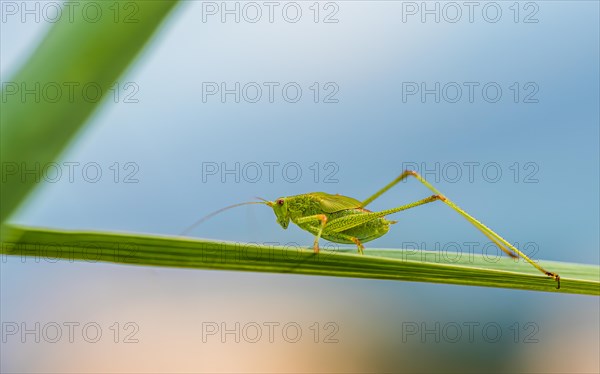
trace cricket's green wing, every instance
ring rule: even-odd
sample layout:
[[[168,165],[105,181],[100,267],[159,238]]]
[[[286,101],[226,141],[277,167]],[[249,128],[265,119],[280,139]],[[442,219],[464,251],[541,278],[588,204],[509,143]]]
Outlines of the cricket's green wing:
[[[319,202],[323,211],[327,213],[332,213],[337,212],[342,210],[360,208],[362,207],[362,203],[355,199],[350,197],[339,195],[334,195],[322,192],[314,192],[309,194],[316,198]]]

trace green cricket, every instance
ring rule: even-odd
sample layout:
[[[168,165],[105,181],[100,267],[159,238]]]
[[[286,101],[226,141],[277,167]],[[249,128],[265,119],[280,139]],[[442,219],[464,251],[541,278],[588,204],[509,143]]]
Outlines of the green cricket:
[[[466,219],[511,258],[521,257],[547,276],[557,281],[557,289],[560,288],[560,275],[547,271],[499,235],[470,215],[441,193],[415,171],[407,170],[380,190],[362,202],[351,197],[321,192],[315,192],[278,198],[274,201],[261,200],[236,204],[221,209],[204,217],[185,230],[182,235],[187,233],[202,222],[226,210],[243,205],[254,204],[263,204],[272,208],[278,222],[284,230],[289,226],[290,221],[302,229],[314,235],[313,249],[315,253],[319,253],[319,239],[324,239],[332,242],[344,244],[356,244],[359,254],[365,253],[363,243],[371,241],[385,235],[396,221],[386,220],[386,216],[439,200],[446,204]],[[435,194],[412,203],[386,210],[375,212],[364,209],[372,202],[400,182],[409,177],[414,177]]]

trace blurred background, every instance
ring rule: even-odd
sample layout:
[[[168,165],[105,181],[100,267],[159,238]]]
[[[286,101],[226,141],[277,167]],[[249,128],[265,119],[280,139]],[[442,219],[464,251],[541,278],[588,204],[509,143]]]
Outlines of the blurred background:
[[[599,264],[599,6],[597,2],[391,2],[215,2],[185,1],[178,6],[60,159],[61,174],[44,179],[12,221],[16,223],[66,229],[92,229],[177,235],[202,216],[224,206],[260,197],[269,198],[323,190],[365,199],[407,168],[416,169],[458,204],[536,259]],[[3,257],[1,262],[2,372],[590,372],[600,372],[600,303],[597,297],[417,283],[273,274],[170,269]],[[482,253],[488,241],[454,212],[439,203],[396,214],[398,222],[385,237],[367,244],[367,248],[414,248]],[[310,245],[313,237],[294,226],[282,231],[269,208],[250,205],[226,212],[198,227],[189,235],[233,241]],[[7,2],[2,0],[1,79],[7,82],[53,25],[44,10],[49,2],[39,1],[41,18],[7,14]],[[417,181],[407,181],[373,202],[371,209],[389,209],[430,195]]]

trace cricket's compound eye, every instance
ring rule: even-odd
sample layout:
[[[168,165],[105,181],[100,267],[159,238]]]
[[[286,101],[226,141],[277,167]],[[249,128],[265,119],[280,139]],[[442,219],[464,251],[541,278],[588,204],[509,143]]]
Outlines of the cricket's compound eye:
[[[282,199],[278,199],[277,202],[278,205],[282,205],[284,204],[284,200]]]

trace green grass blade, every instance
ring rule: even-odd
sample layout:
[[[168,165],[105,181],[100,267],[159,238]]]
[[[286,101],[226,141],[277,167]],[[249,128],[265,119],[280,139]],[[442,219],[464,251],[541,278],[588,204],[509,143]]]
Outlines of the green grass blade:
[[[36,261],[53,261],[57,259],[137,265],[302,274],[397,280],[506,288],[576,294],[600,295],[600,266],[544,261],[542,265],[559,273],[562,277],[560,290],[555,289],[556,283],[538,272],[528,264],[507,258],[495,258],[491,261],[480,255],[465,256],[452,263],[435,262],[440,253],[404,250],[367,250],[364,257],[349,251],[325,252],[315,256],[310,248],[300,249],[259,245],[140,234],[68,231],[16,226],[4,226],[1,256],[23,256],[24,261],[32,257],[37,257]]]
[[[177,1],[140,1],[123,2],[105,1],[95,2],[92,10],[100,9],[100,13],[90,12],[90,18],[64,16],[54,25],[28,61],[11,79],[2,82],[2,108],[0,116],[0,154],[3,170],[2,192],[0,198],[0,222],[4,222],[36,184],[36,178],[30,175],[23,181],[18,170],[42,168],[49,162],[53,162],[105,96],[111,95],[111,89],[119,77],[133,60]],[[62,94],[58,99],[54,97],[53,85],[58,85]],[[27,90],[40,92],[39,97],[34,94],[21,95]],[[95,98],[99,86],[102,97]],[[96,17],[96,13],[100,15],[97,22],[92,22]],[[10,175],[16,169],[18,175]]]

